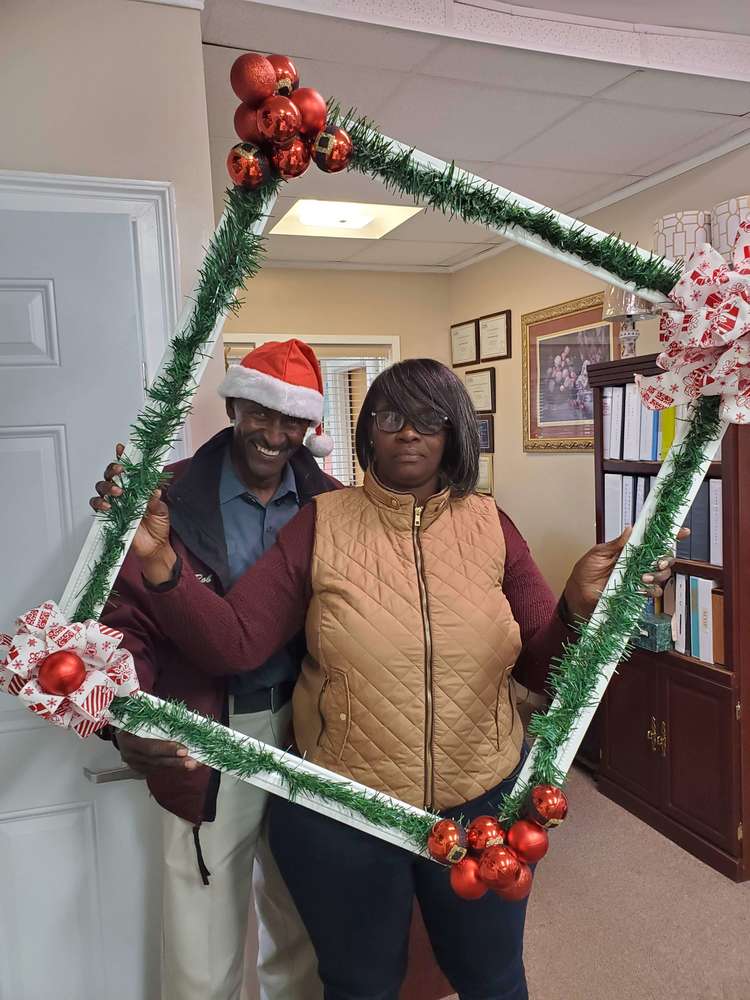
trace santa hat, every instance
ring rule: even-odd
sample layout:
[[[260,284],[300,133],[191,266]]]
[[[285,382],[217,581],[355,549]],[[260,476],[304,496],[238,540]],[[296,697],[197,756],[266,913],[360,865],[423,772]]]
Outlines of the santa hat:
[[[320,366],[314,350],[297,338],[282,342],[270,342],[248,353],[239,364],[230,366],[219,388],[219,394],[225,398],[241,398],[250,400],[288,416],[306,419],[315,430],[304,442],[315,457],[326,457],[333,449],[333,440],[322,431],[323,401],[323,387]]]

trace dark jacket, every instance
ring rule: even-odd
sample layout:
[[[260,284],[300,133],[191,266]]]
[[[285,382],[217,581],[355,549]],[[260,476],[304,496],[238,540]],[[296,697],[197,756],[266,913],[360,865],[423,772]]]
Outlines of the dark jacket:
[[[196,711],[228,723],[227,678],[211,676],[196,669],[161,632],[151,611],[151,603],[155,595],[144,586],[138,558],[131,554],[127,556],[113,587],[113,592],[101,617],[102,622],[124,633],[123,646],[132,651],[141,688],[164,699],[180,700]],[[233,432],[228,427],[204,444],[193,457],[168,467],[170,479],[164,495],[170,509],[173,547],[182,560],[184,568],[216,593],[223,594],[229,589],[229,571],[219,499],[219,484],[224,453]],[[214,819],[220,773],[203,766],[193,771],[166,769],[148,779],[149,788],[156,799],[165,809],[196,825]],[[340,487],[339,483],[322,472],[310,452],[303,445],[291,459],[300,505],[305,506],[314,496]],[[300,642],[298,652],[300,662],[305,649]]]

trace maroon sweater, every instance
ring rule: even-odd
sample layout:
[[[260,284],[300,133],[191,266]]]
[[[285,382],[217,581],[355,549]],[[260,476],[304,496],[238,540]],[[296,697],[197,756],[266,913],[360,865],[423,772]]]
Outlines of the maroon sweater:
[[[195,668],[213,677],[229,676],[258,666],[303,628],[312,591],[311,570],[315,532],[314,504],[301,510],[280,532],[275,546],[253,565],[223,598],[198,583],[194,572],[186,572],[180,559],[172,580],[154,589],[152,608],[162,632],[180,646]],[[571,632],[555,609],[555,600],[515,525],[502,511],[498,511],[506,542],[506,559],[503,589],[520,629],[523,647],[513,673],[517,680],[536,691],[543,690],[551,659],[560,654],[563,641],[571,637]]]

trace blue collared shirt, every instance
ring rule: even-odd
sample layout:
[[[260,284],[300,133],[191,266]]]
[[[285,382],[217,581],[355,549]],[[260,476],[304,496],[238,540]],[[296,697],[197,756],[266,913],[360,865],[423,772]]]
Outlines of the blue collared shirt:
[[[219,488],[219,500],[227,552],[230,581],[231,585],[275,543],[278,532],[300,509],[294,474],[290,464],[286,465],[278,489],[265,506],[245,485],[236,474],[231,459],[231,450],[227,448],[223,462]],[[298,660],[289,649],[285,648],[271,656],[261,668],[230,678],[229,689],[234,694],[246,693],[290,680],[295,680],[298,672]]]

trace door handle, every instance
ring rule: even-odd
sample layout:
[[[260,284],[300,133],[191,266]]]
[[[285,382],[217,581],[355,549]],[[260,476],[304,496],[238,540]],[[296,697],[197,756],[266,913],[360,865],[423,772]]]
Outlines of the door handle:
[[[659,739],[655,717],[652,715],[650,722],[650,726],[646,734],[646,738],[651,748],[652,752],[657,752]]]
[[[127,780],[143,780],[145,776],[125,765],[117,767],[109,767],[98,769],[83,766],[83,773],[87,780],[96,784]]]
[[[660,734],[656,739],[656,748],[660,752],[662,757],[666,757],[668,746],[666,723],[663,720],[660,725]]]

